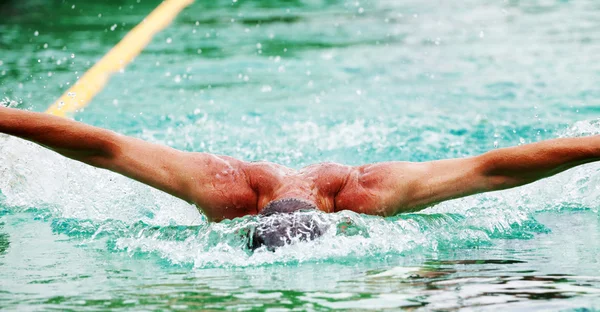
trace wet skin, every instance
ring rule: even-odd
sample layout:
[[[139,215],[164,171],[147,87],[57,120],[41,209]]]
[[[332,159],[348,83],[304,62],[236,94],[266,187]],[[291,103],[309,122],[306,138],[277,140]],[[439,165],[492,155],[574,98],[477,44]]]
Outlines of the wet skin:
[[[327,163],[312,165],[296,170],[277,164],[265,162],[253,162],[240,165],[240,172],[229,173],[235,175],[244,175],[250,190],[243,188],[232,190],[236,185],[230,177],[221,174],[216,179],[225,180],[218,187],[224,191],[218,193],[222,194],[223,200],[212,198],[212,202],[198,203],[209,219],[216,221],[249,215],[258,214],[269,202],[286,198],[295,198],[307,201],[313,204],[320,210],[328,213],[338,211],[335,200],[340,198],[339,193],[348,177],[352,167],[331,163]]]
[[[28,140],[75,160],[124,175],[194,204],[213,222],[259,213],[271,201],[288,198],[295,198],[313,203],[322,212],[334,212],[345,210],[386,217],[400,213],[420,210],[443,201],[479,193],[516,187],[545,178],[579,165],[600,160],[600,136],[556,139],[513,147],[493,150],[478,156],[418,163],[394,161],[356,166],[325,163],[308,166],[297,171],[280,165],[266,162],[246,162],[230,157],[204,153],[186,152],[118,134],[108,130],[45,114],[0,107],[0,132]]]
[[[396,201],[390,202],[390,193],[402,194],[402,191],[394,192],[395,188],[409,189],[408,183],[394,180],[392,187],[386,176],[390,176],[393,163],[374,164],[355,167],[332,163],[315,164],[296,170],[270,162],[244,162],[231,157],[199,153],[199,157],[208,162],[205,167],[210,169],[214,177],[207,183],[198,185],[199,195],[193,202],[202,210],[210,221],[217,221],[250,215],[259,214],[270,202],[287,198],[296,198],[313,204],[318,210],[328,213],[349,210],[359,213],[373,214],[384,216],[393,214],[388,212],[400,203]],[[404,163],[395,163],[405,167]],[[402,177],[401,173],[395,177]]]

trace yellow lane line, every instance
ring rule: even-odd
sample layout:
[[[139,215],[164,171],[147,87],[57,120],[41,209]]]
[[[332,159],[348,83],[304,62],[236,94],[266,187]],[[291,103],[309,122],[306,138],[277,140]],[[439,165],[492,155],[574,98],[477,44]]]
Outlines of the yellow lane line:
[[[100,92],[107,82],[111,74],[121,70],[137,56],[141,51],[151,40],[156,33],[168,26],[181,10],[191,4],[195,0],[165,0],[140,23],[134,28],[115,46],[100,60],[92,67],[68,90],[55,102],[50,106],[46,112],[57,116],[66,117],[77,110],[86,106],[96,94]]]

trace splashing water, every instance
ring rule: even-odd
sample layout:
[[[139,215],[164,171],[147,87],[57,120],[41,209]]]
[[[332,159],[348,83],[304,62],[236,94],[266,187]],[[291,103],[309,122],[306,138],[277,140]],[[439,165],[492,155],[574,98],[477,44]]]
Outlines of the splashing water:
[[[241,234],[256,224],[256,218],[251,216],[209,224],[196,208],[161,192],[105,170],[93,168],[65,158],[28,142],[4,135],[0,139],[0,171],[5,178],[0,183],[7,212],[27,210],[33,207],[51,221],[53,231],[82,239],[88,244],[99,239],[105,239],[110,250],[131,253],[155,253],[175,264],[192,264],[196,267],[242,266],[319,261],[340,261],[384,254],[409,254],[490,245],[493,238],[529,238],[536,233],[544,233],[549,231],[531,215],[535,212],[586,208],[597,212],[600,201],[600,178],[598,165],[592,164],[518,189],[479,195],[443,203],[417,214],[402,215],[388,219],[362,215],[346,211],[334,214],[308,212],[331,226],[321,238],[310,242],[298,242],[271,252],[263,248],[251,253],[247,248],[247,237]],[[577,122],[561,136],[591,135],[600,133],[600,125],[597,120]],[[304,127],[298,127],[297,131],[305,132]],[[339,135],[336,130],[331,136]]]

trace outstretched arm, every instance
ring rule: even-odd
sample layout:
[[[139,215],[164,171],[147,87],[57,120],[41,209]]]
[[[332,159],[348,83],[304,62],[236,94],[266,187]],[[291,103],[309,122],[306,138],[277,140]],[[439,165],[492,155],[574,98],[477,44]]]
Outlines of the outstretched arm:
[[[45,114],[0,107],[0,132],[34,142],[70,158],[93,166],[107,169],[122,174],[187,201],[197,203],[204,209],[215,210],[210,208],[225,205],[228,199],[222,197],[222,189],[231,188],[240,189],[251,197],[253,193],[248,184],[242,168],[243,162],[227,157],[208,154],[183,152],[169,147],[121,135],[114,132],[66,119]],[[209,218],[218,219],[218,211],[206,211]],[[219,173],[225,177],[215,178]]]
[[[346,204],[347,209],[369,214],[388,216],[403,212],[416,211],[446,200],[453,199],[478,193],[506,189],[523,185],[545,178],[579,165],[600,160],[600,136],[554,139],[520,146],[494,150],[475,157],[444,160],[420,163],[396,162],[381,163],[356,167],[350,175],[345,187],[338,195],[343,201],[355,191],[363,195],[353,199],[360,204],[358,208],[352,209],[350,204]]]

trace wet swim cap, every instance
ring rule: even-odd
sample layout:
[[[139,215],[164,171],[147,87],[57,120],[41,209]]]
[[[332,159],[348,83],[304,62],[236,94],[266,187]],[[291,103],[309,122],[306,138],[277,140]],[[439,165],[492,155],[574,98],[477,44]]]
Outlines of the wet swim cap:
[[[314,210],[318,208],[313,204],[303,200],[290,198],[270,202],[260,213],[259,224],[254,230],[249,240],[248,247],[253,250],[265,245],[267,249],[272,251],[276,248],[289,244],[295,240],[305,241],[312,240],[320,236],[325,232],[327,228],[323,222],[317,219],[315,213],[304,213],[301,211]]]

